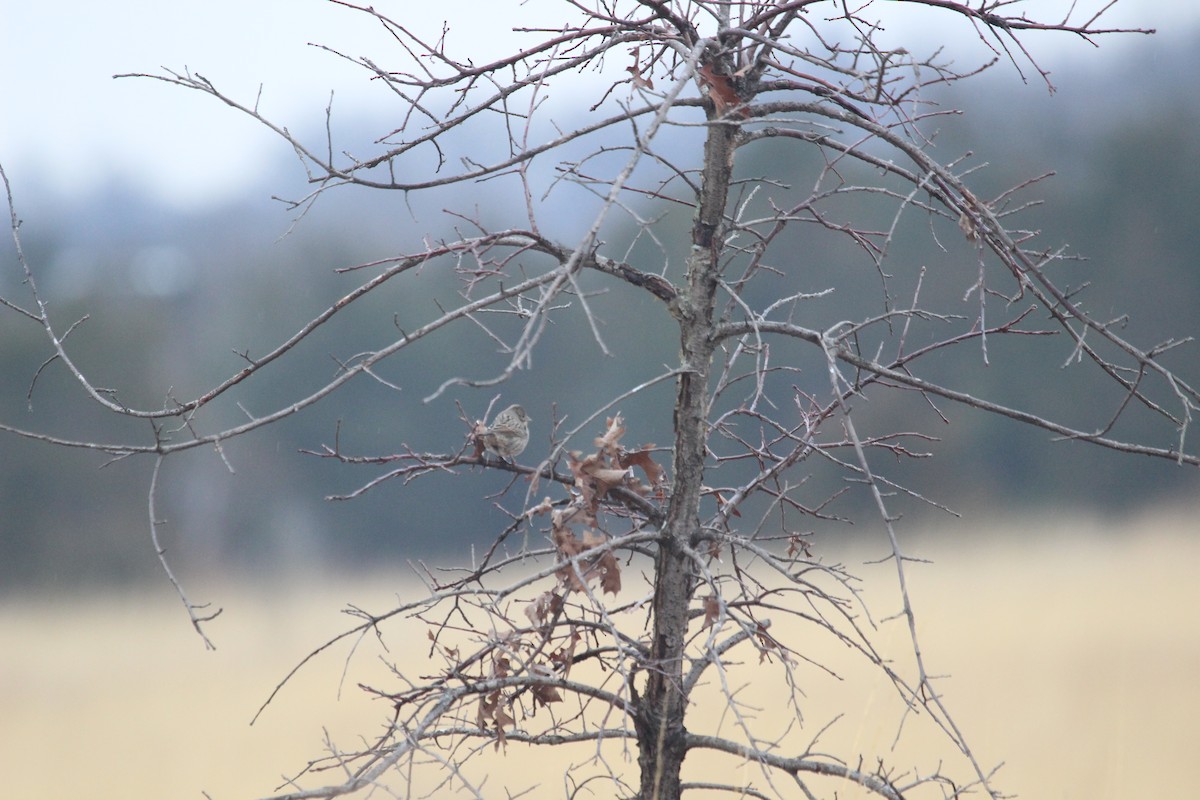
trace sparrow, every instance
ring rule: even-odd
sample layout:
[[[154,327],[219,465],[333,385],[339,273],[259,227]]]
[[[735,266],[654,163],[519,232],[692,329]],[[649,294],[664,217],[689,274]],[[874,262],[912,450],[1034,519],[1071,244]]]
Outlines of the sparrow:
[[[529,442],[529,433],[528,424],[531,419],[520,405],[514,404],[499,412],[488,427],[479,432],[478,437],[484,448],[502,458],[512,458],[523,452]]]

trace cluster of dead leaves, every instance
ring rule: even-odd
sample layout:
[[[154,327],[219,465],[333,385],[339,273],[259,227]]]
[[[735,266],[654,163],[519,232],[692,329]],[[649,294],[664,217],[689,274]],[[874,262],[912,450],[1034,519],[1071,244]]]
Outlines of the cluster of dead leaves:
[[[505,728],[514,726],[516,721],[508,711],[509,702],[500,689],[496,689],[480,697],[479,706],[477,713],[477,723],[482,730],[493,730],[496,735],[495,750],[507,744]]]
[[[525,609],[526,616],[544,638],[537,648],[544,655],[525,666],[530,677],[566,679],[582,636],[573,626],[554,642],[555,647],[546,647],[554,633],[554,624],[563,613],[567,596],[573,591],[587,593],[593,584],[603,593],[617,595],[621,588],[621,567],[611,547],[603,547],[612,537],[599,530],[598,516],[601,503],[608,494],[616,490],[632,492],[642,497],[663,497],[666,472],[651,458],[653,444],[628,452],[619,443],[626,430],[620,415],[607,419],[604,433],[594,440],[596,451],[585,456],[579,451],[568,453],[568,465],[575,480],[569,505],[556,507],[548,497],[528,513],[550,515],[552,540],[558,555],[557,585],[534,599]],[[481,728],[495,732],[497,749],[506,744],[505,729],[516,725],[511,711],[517,695],[497,688],[480,697],[476,720]],[[520,689],[534,700],[534,708],[563,700],[554,684],[535,680]],[[513,673],[509,657],[497,655],[492,662],[491,678],[504,678]],[[644,475],[644,480],[635,474],[635,467]]]
[[[575,486],[586,523],[594,526],[600,502],[611,489],[620,487],[642,496],[656,495],[661,500],[665,481],[665,472],[651,457],[654,444],[646,444],[631,452],[621,446],[620,440],[626,431],[623,418],[618,415],[607,419],[605,433],[594,440],[596,451],[584,457],[577,450],[569,453],[568,464],[575,478]],[[634,474],[635,467],[640,468],[647,479],[645,483]]]
[[[506,727],[515,727],[516,721],[510,712],[514,699],[499,688],[480,696],[476,720],[481,729],[494,731],[496,735],[495,749],[507,746]],[[534,683],[524,688],[533,698],[535,707],[561,702],[563,698],[556,687],[547,683]],[[557,663],[557,668],[541,664],[532,664],[529,668],[530,673],[539,677],[552,678],[559,672],[565,677],[566,670],[562,663],[564,659],[559,649],[551,654],[551,661]],[[490,678],[497,679],[508,678],[512,674],[511,659],[505,655],[498,655],[493,658]],[[572,649],[577,637],[573,635],[570,639]]]
[[[632,492],[643,497],[655,495],[662,499],[666,473],[651,457],[653,445],[648,444],[630,452],[623,448],[619,441],[626,431],[622,417],[618,415],[607,419],[604,433],[595,439],[596,450],[586,456],[578,451],[568,452],[568,465],[574,478],[573,502],[563,508],[554,508],[548,497],[532,513],[549,513],[551,517],[551,539],[560,557],[561,566],[558,572],[560,587],[569,591],[586,591],[589,583],[596,582],[602,592],[616,595],[621,589],[620,565],[611,549],[603,549],[580,559],[581,554],[603,546],[611,537],[597,529],[600,506],[605,497],[616,489]],[[556,592],[548,592],[534,602],[526,612],[535,625],[544,626],[555,608]],[[645,482],[635,474],[635,466],[645,475]],[[575,526],[583,526],[582,535],[577,535]]]
[[[507,747],[506,727],[515,728],[516,720],[511,712],[522,694],[532,698],[534,712],[539,708],[563,701],[562,695],[554,684],[554,680],[564,680],[568,677],[575,658],[576,651],[582,639],[580,633],[572,626],[568,634],[559,640],[556,647],[547,649],[544,644],[528,645],[516,637],[506,643],[507,651],[533,650],[525,674],[535,679],[517,689],[507,691],[497,688],[480,696],[476,722],[482,730],[492,730],[496,736],[495,748]],[[562,610],[563,598],[558,593],[546,592],[525,612],[533,619],[551,620]],[[514,674],[511,657],[499,651],[493,658],[489,679],[504,679]]]

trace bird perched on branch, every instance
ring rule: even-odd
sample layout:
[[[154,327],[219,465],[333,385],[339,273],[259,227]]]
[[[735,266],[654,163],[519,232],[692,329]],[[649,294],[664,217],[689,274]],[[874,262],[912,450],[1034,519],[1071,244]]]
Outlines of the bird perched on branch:
[[[502,458],[512,458],[523,452],[529,442],[529,431],[528,424],[531,419],[520,405],[514,404],[499,412],[489,426],[477,429],[476,434],[477,441],[487,450]]]

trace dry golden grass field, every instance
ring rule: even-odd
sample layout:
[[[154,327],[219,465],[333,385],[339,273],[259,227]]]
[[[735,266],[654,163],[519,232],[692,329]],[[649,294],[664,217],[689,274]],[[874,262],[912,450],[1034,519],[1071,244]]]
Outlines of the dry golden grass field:
[[[1200,692],[1200,523],[1194,511],[1145,515],[1117,522],[1065,519],[980,527],[972,522],[923,537],[910,549],[936,563],[915,566],[910,576],[927,658],[934,671],[951,675],[938,686],[983,764],[1004,763],[995,783],[1022,798],[1195,798]],[[366,674],[381,675],[370,652],[354,657],[352,678],[338,691],[347,648],[318,660],[287,686],[254,727],[247,723],[276,682],[312,647],[350,624],[339,610],[349,602],[378,612],[390,608],[399,582],[377,575],[368,579],[313,577],[276,586],[224,585],[193,579],[190,591],[218,601],[227,610],[211,629],[218,651],[206,652],[167,588],[142,594],[11,599],[0,606],[0,756],[5,796],[48,800],[85,798],[232,800],[266,795],[323,749],[324,735],[346,750],[377,730],[388,711],[353,687]],[[877,681],[826,697],[810,695],[806,724],[817,728],[840,710],[846,714],[823,742],[827,751],[887,752],[896,729],[885,711],[891,690]],[[500,767],[549,769],[546,781],[527,798],[564,796],[552,751],[540,750],[532,763],[523,745],[511,745]],[[907,645],[904,626],[885,625],[879,635],[887,647]],[[839,557],[849,565],[880,554],[864,551]],[[888,581],[883,567],[863,567],[869,579]],[[413,641],[411,658],[425,657],[426,642]]]

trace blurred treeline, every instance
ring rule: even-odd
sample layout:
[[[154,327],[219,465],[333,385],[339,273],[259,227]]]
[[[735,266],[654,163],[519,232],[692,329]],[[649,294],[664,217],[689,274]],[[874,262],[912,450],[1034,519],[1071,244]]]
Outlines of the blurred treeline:
[[[559,414],[571,428],[600,403],[664,370],[676,353],[671,327],[643,296],[618,290],[593,298],[612,357],[601,353],[579,318],[553,326],[531,369],[496,389],[453,390],[428,405],[421,400],[449,376],[491,377],[503,362],[494,342],[475,325],[461,324],[414,348],[380,374],[403,391],[364,379],[283,422],[224,444],[224,457],[205,447],[167,460],[158,507],[169,556],[180,573],[212,568],[255,572],[310,563],[379,565],[487,546],[509,519],[496,504],[515,507],[527,484],[518,483],[511,498],[491,498],[507,481],[491,472],[383,484],[353,501],[330,502],[326,496],[352,491],[389,467],[349,466],[298,452],[335,443],[353,455],[454,451],[467,433],[455,403],[476,419],[499,392],[498,406],[520,400],[535,418],[529,461],[545,452],[551,418]],[[294,163],[281,152],[276,177],[238,202],[191,213],[175,212],[116,182],[86,197],[44,197],[17,185],[24,248],[60,330],[87,314],[66,343],[92,381],[139,409],[190,399],[239,369],[243,352],[259,357],[372,274],[334,269],[388,257],[469,225],[439,213],[451,207],[501,225],[519,222],[520,201],[491,183],[427,199],[348,189],[325,196],[289,232],[294,216],[269,197],[306,191]],[[1070,287],[1087,282],[1086,305],[1105,320],[1128,312],[1127,336],[1141,346],[1200,333],[1200,245],[1196,240],[1200,154],[1200,68],[1195,48],[1151,43],[1090,61],[1093,74],[1056,74],[1057,95],[1032,80],[1023,86],[1005,65],[938,100],[967,113],[938,123],[934,148],[944,162],[970,150],[985,165],[972,180],[983,198],[1052,169],[1058,174],[1022,196],[1046,201],[1018,218],[1038,230],[1046,247],[1064,243],[1087,260],[1071,267]],[[55,447],[4,434],[0,443],[0,588],[157,578],[146,499],[152,462]],[[944,440],[927,444],[935,458],[880,467],[927,497],[962,511],[985,509],[1032,513],[1075,508],[1110,513],[1196,493],[1196,471],[1065,442],[989,415],[943,406],[950,423],[888,421],[892,429],[925,430]],[[336,375],[338,362],[398,337],[456,300],[456,286],[446,265],[430,265],[422,283],[402,283],[381,292],[197,419],[197,432],[207,434],[295,401]],[[85,441],[151,443],[150,427],[97,410],[58,363],[33,376],[51,353],[39,328],[8,311],[0,316],[0,420],[17,427]],[[938,365],[952,384],[1008,404],[1102,427],[1116,407],[1091,370],[1063,368],[1070,350],[1060,339],[1037,353],[996,341],[987,367],[972,345]],[[931,291],[962,296],[972,276],[944,280],[954,258],[930,246],[926,222],[898,235],[890,268],[929,267]],[[669,381],[618,407],[629,420],[628,444],[669,441],[673,387]],[[878,303],[878,280],[865,272],[861,285],[867,304],[830,305],[813,324]],[[804,184],[806,163],[768,160],[748,169]],[[1170,436],[1132,416],[1115,433],[1169,447]],[[555,236],[568,243],[591,218],[561,203]],[[1193,344],[1166,357],[1193,384],[1200,381],[1200,352]],[[845,479],[815,466],[810,501],[817,505]],[[676,212],[659,226],[667,249],[685,240],[687,212]],[[13,254],[7,251],[0,280],[3,296],[24,299]],[[664,252],[644,240],[630,251],[643,270],[656,271]],[[797,279],[796,288],[819,292],[823,278],[818,270]],[[848,515],[861,498],[851,492],[828,511]],[[818,363],[813,362],[811,393],[829,392]],[[607,234],[610,243],[631,235],[616,225]],[[800,520],[800,529],[830,528],[830,523]]]

